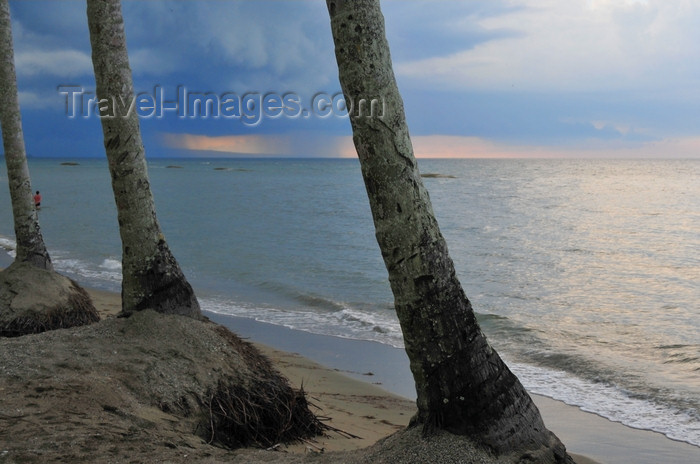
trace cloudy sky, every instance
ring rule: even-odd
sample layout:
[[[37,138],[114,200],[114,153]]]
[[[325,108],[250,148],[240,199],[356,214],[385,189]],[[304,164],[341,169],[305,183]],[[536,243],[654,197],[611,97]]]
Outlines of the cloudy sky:
[[[700,0],[384,0],[382,5],[397,78],[403,96],[416,154],[423,157],[700,157]],[[349,123],[340,106],[322,106],[340,91],[325,1],[319,0],[122,1],[136,92],[145,97],[140,108],[142,130],[148,156],[224,156],[257,155],[311,156],[353,156]],[[30,156],[103,156],[99,119],[89,110],[94,87],[84,0],[16,1],[11,3],[16,62],[27,149]],[[284,111],[261,113],[260,100],[267,94],[273,109],[284,103]],[[195,106],[197,95],[209,94],[210,114]]]

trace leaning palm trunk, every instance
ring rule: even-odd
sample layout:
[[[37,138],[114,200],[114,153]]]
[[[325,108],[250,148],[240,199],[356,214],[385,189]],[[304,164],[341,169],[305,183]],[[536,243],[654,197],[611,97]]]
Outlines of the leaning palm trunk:
[[[15,259],[12,265],[0,272],[0,337],[14,337],[51,330],[89,324],[99,320],[99,316],[88,294],[75,282],[54,272],[51,261],[40,231],[36,210],[33,200],[24,142],[18,96],[14,59],[10,14],[8,0],[0,0],[0,118],[17,242]]]
[[[0,116],[6,165],[13,211],[15,234],[17,243],[15,261],[20,262],[28,262],[42,269],[53,270],[51,260],[43,240],[33,199],[22,128],[15,69],[10,14],[8,0],[1,0],[0,6]]]
[[[354,101],[354,114],[350,115],[354,143],[359,157],[376,230],[376,236],[387,269],[417,391],[418,411],[411,424],[422,424],[427,434],[437,427],[474,437],[501,453],[537,451],[537,462],[571,462],[559,440],[545,428],[539,412],[522,385],[487,342],[476,321],[474,312],[457,278],[453,264],[435,218],[414,157],[401,98],[394,77],[379,0],[327,0],[341,85],[347,101]],[[361,99],[378,101],[374,114],[368,112],[372,105],[359,106]]]
[[[87,0],[87,12],[99,109],[104,137],[104,142],[118,214],[123,256],[122,311],[127,315],[135,311],[151,308],[159,312],[200,317],[201,313],[196,297],[169,248],[156,218],[155,209],[147,172],[145,153],[141,137],[138,116],[130,105],[134,98],[132,76],[129,64],[120,0]]]

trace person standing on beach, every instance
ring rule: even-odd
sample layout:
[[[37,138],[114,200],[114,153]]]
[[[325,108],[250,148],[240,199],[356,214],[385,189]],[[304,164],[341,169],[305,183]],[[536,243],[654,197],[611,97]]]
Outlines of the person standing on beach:
[[[41,204],[41,200],[42,198],[40,192],[39,193],[38,189],[33,197],[35,205],[36,208],[39,209]]]

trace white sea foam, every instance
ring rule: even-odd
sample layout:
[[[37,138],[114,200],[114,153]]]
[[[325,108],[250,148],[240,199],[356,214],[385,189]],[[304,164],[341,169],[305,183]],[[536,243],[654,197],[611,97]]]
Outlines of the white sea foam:
[[[374,341],[400,348],[403,348],[403,337],[397,320],[353,309],[343,305],[341,311],[322,312],[282,309],[275,307],[235,303],[214,298],[206,298],[200,301],[203,309],[216,313],[249,318],[257,321],[286,327],[291,329],[304,331],[312,333],[352,339]]]
[[[117,290],[122,281],[121,267],[121,263],[114,258],[105,258],[101,264],[92,263],[84,260],[67,257],[65,253],[58,252],[53,254],[53,261],[55,269],[59,272],[64,273],[88,284],[113,290]]]
[[[16,241],[12,239],[2,236],[0,236],[0,248],[5,250],[10,257],[14,258],[16,255]]]
[[[700,425],[697,420],[685,411],[674,410],[647,400],[632,398],[619,389],[609,385],[590,382],[561,371],[547,369],[532,365],[508,362],[509,367],[518,377],[528,391],[562,401],[573,406],[577,406],[584,411],[594,413],[615,422],[619,422],[633,428],[656,431],[672,439],[700,446]]]
[[[359,310],[346,306],[342,311],[336,312],[331,315],[341,326],[350,328],[353,332],[357,332],[358,335],[365,334],[370,331],[379,338],[381,342],[399,348],[404,348],[403,337],[398,320],[394,314],[385,314],[378,312],[371,313],[366,311]]]
[[[540,349],[575,360],[590,355],[591,369],[571,364],[582,378],[525,365],[518,372],[530,390],[560,399],[632,426],[658,430],[678,439],[698,443],[697,361],[691,347],[697,345],[698,317],[697,267],[694,260],[698,246],[698,205],[692,201],[700,164],[682,161],[523,161],[427,160],[426,171],[454,173],[458,180],[431,183],[431,197],[459,275],[476,308],[505,318],[490,321],[494,344],[504,344],[500,354],[531,353],[531,341],[541,337]],[[193,285],[215,290],[221,301],[202,304],[207,309],[323,334],[376,341],[401,347],[399,326],[386,307],[391,297],[377,249],[366,201],[360,201],[365,191],[353,160],[288,162],[250,160],[241,165],[255,174],[235,179],[223,179],[211,169],[198,169],[199,161],[178,160],[192,176],[192,188],[169,189],[160,197],[159,212],[171,222],[169,240]],[[114,216],[112,191],[97,169],[72,170],[70,175],[55,176],[55,161],[33,165],[33,175],[53,193],[52,206],[41,213],[48,239],[73,253],[50,251],[57,269],[89,286],[118,290],[121,277],[117,263],[120,247]],[[607,367],[606,359],[614,361],[617,384],[596,382],[596,372]],[[13,237],[11,211],[0,208],[1,238]],[[159,169],[153,171],[153,185],[162,188],[172,181],[173,170]],[[220,197],[223,188],[236,198],[235,211],[221,210]],[[76,183],[96,201],[84,202],[84,193],[71,194]],[[106,174],[105,160],[85,162]],[[193,237],[207,237],[204,246],[194,246]],[[15,242],[0,241],[0,255]],[[7,189],[0,189],[0,199],[8,205]],[[360,301],[364,304],[346,304],[342,301]],[[101,225],[86,228],[77,224]]]
[[[112,271],[121,271],[122,267],[122,264],[120,260],[111,258],[107,258],[100,264],[100,268],[101,268]]]
[[[528,391],[555,399],[580,408],[584,411],[594,413],[613,421],[635,428],[659,432],[673,439],[700,446],[700,428],[696,419],[684,411],[673,410],[646,400],[632,398],[613,386],[587,381],[564,372],[521,363],[508,362],[509,366],[519,378]],[[370,313],[348,307],[341,310],[328,313],[309,311],[299,311],[234,303],[224,300],[207,298],[201,301],[203,309],[217,313],[249,318],[262,322],[317,334],[379,342],[399,348],[403,348],[403,338],[397,320],[374,313]]]
[[[14,251],[16,247],[16,243],[14,240],[4,237],[0,236],[0,248],[2,248],[8,251]]]
[[[696,418],[684,411],[671,409],[648,400],[633,398],[613,386],[587,381],[564,372],[516,362],[508,362],[509,366],[529,391],[558,400],[634,428],[656,431],[670,438],[700,446],[700,427]],[[379,342],[399,348],[403,348],[403,339],[398,321],[390,313],[368,312],[340,303],[335,303],[339,310],[326,312],[292,310],[254,304],[243,304],[224,299],[206,298],[201,300],[203,309],[217,313],[249,318],[262,322],[317,334]],[[116,290],[121,280],[121,262],[115,257],[106,258],[99,264],[94,264],[78,259],[67,258],[64,253],[56,252],[53,264],[59,272],[70,274],[80,279]],[[0,237],[0,246],[12,253],[15,246],[14,241]]]

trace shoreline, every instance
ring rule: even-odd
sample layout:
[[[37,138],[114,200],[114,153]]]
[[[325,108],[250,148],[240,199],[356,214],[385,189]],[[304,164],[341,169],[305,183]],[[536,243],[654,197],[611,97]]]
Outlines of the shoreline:
[[[207,316],[213,321],[226,326],[240,336],[248,339],[256,345],[299,355],[319,364],[323,368],[356,381],[369,384],[385,394],[397,396],[413,403],[415,394],[407,357],[404,350],[375,342],[354,340],[309,333],[239,317],[206,312]],[[560,438],[570,452],[581,462],[598,462],[602,464],[686,464],[690,462],[700,462],[700,448],[684,442],[673,440],[658,432],[636,429],[545,396],[530,393],[539,409],[548,428]],[[414,393],[410,396],[400,393],[408,390]],[[383,366],[381,370],[374,368],[379,365]]]
[[[294,453],[353,450],[364,448],[404,427],[415,411],[415,392],[406,354],[404,350],[379,343],[314,334],[240,317],[203,311],[213,322],[223,325],[258,347],[289,380],[294,387],[304,389],[313,403],[320,408],[316,414],[331,420],[330,424],[344,432],[363,437],[351,439],[338,434],[326,436],[313,443],[290,446],[287,451]],[[671,439],[657,432],[635,429],[548,397],[531,394],[547,425],[562,441],[578,464],[686,464],[690,462],[700,462],[700,447]],[[107,290],[87,288],[102,318],[112,317],[120,311],[120,294]]]
[[[321,409],[319,415],[331,418],[333,426],[351,434],[358,435],[363,439],[348,439],[339,437],[319,438],[317,445],[329,451],[363,448],[405,426],[415,410],[413,378],[408,367],[408,359],[404,350],[379,343],[314,334],[234,316],[203,311],[214,322],[225,326],[241,337],[255,344],[297,388],[302,387]],[[683,442],[672,440],[657,432],[635,429],[548,397],[531,394],[547,425],[562,441],[578,464],[686,464],[690,462],[700,462],[700,448]],[[103,317],[113,315],[120,310],[119,295],[108,291],[88,289]],[[290,452],[304,452],[303,445],[301,450],[290,447]]]

